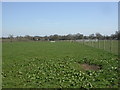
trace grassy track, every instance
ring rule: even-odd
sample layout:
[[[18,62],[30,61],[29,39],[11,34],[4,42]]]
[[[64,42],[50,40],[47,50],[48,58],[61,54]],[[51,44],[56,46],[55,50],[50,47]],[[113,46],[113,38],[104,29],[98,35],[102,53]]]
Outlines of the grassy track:
[[[118,72],[117,74],[118,68],[118,59],[117,55],[112,54],[106,51],[83,45],[79,43],[67,42],[57,42],[53,43],[49,42],[15,42],[11,43],[5,42],[7,43],[3,43],[3,51],[2,49],[3,54],[2,59],[3,57],[3,74],[3,88],[12,88],[16,87],[23,88],[28,88],[32,87],[39,88],[50,88],[52,87],[57,88],[64,87],[81,88],[79,87],[88,88],[108,88],[112,87],[117,88],[118,86]],[[83,63],[87,63],[97,65],[101,65],[103,69],[96,71],[91,71],[93,70],[86,71],[79,65]]]

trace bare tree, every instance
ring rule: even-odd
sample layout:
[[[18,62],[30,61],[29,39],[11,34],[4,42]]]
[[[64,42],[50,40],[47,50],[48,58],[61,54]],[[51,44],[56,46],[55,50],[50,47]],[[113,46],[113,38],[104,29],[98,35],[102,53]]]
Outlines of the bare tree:
[[[90,34],[89,37],[89,39],[95,39],[95,35],[94,34]]]
[[[98,33],[96,33],[96,38],[99,39],[103,39],[103,38],[102,34]]]

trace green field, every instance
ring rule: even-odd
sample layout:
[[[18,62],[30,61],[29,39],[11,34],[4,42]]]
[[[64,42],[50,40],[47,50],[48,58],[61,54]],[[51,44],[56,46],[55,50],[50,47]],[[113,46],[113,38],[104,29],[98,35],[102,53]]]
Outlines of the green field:
[[[2,75],[3,83],[2,81],[3,88],[118,88],[118,56],[115,54],[110,53],[101,49],[94,48],[80,43],[74,42],[15,42],[9,43],[11,42],[6,42],[2,44]],[[82,67],[82,64],[101,66],[102,67],[98,70],[86,70],[84,69],[86,68]]]

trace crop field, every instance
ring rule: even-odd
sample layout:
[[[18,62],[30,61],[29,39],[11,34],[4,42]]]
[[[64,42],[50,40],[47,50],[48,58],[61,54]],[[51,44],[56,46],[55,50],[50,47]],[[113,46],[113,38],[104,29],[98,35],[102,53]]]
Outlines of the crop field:
[[[5,88],[118,88],[118,62],[119,60],[117,55],[104,50],[92,47],[75,42],[11,42],[6,42],[2,44],[2,87]]]

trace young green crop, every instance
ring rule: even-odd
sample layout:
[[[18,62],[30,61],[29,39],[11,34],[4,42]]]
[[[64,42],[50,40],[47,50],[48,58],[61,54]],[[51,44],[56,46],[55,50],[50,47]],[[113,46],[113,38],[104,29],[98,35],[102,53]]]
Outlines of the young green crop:
[[[79,43],[69,42],[57,42],[53,43],[49,42],[14,42],[10,43],[3,43],[3,57],[2,55],[3,61],[3,70],[2,74],[3,80],[3,88],[118,88],[118,59],[117,55],[112,54],[106,51],[83,45]],[[92,65],[101,65],[102,67],[101,69],[96,71],[90,70],[84,70],[81,66],[81,64],[83,64],[86,63]]]

